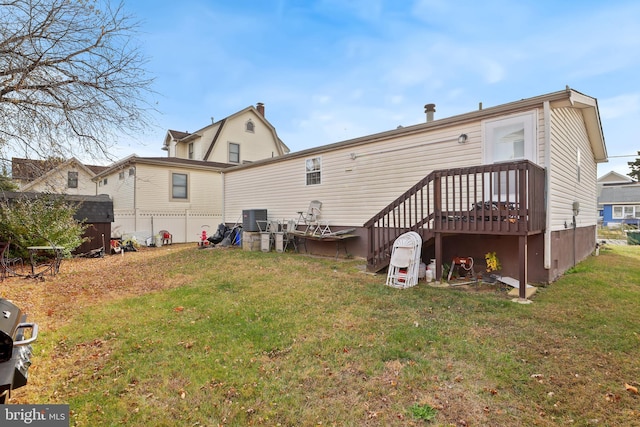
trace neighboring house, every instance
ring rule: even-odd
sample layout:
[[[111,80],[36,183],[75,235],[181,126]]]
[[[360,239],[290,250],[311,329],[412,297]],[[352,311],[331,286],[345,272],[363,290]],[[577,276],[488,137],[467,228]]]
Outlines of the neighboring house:
[[[616,211],[616,219],[613,218],[613,211],[611,203],[602,203],[601,198],[602,192],[605,187],[630,185],[637,184],[636,181],[627,175],[623,175],[612,170],[598,179],[598,224],[605,226],[617,226],[623,222],[621,219],[624,214],[620,209],[625,210],[620,206]],[[606,199],[609,199],[613,197],[619,197],[618,192],[613,190],[606,190]],[[607,211],[607,219],[605,222],[605,206]],[[624,190],[624,193],[633,193],[633,191],[629,192]],[[624,206],[624,203],[619,204]]]
[[[213,232],[218,224],[222,222],[222,176],[220,172],[231,165],[222,163],[174,158],[154,157],[138,157],[134,155],[115,163],[94,178],[100,194],[107,194],[113,198],[115,222],[112,229],[111,237],[134,236],[143,244],[147,238],[154,236],[161,230],[167,230],[172,234],[174,243],[198,241],[202,231]]]
[[[231,224],[247,209],[267,209],[269,219],[280,220],[294,218],[314,200],[322,201],[321,218],[329,222],[332,231],[353,227],[360,238],[345,241],[350,254],[366,257],[369,270],[380,271],[388,265],[393,243],[398,234],[411,230],[418,231],[423,237],[423,260],[436,258],[438,272],[456,256],[472,256],[478,264],[483,264],[485,252],[496,251],[503,265],[503,274],[520,278],[522,296],[526,282],[550,282],[591,253],[595,246],[597,208],[596,195],[596,164],[608,160],[596,99],[568,88],[561,91],[433,121],[433,104],[427,104],[427,122],[286,155],[224,170],[224,219]],[[307,246],[312,252],[335,253],[334,243],[308,241]]]
[[[18,191],[76,195],[96,195],[96,185],[92,180],[95,174],[107,168],[103,166],[86,165],[73,158],[66,160],[59,159],[47,160],[37,160],[12,158],[12,178],[21,185]]]
[[[597,182],[599,186],[620,185],[632,184],[636,182],[632,178],[627,175],[623,175],[614,171],[611,171],[599,178]]]
[[[20,186],[25,185],[40,177],[58,166],[66,160],[58,158],[52,158],[45,160],[37,160],[12,157],[12,170],[11,175],[14,182]]]
[[[222,221],[223,200],[222,195],[223,188],[222,171],[232,166],[287,154],[290,150],[278,137],[274,127],[264,118],[264,104],[259,103],[256,107],[250,106],[221,120],[192,133],[168,130],[162,149],[168,151],[168,157],[144,157],[130,156],[113,164],[94,178],[98,194],[109,194],[114,200],[115,223],[112,234],[114,238],[132,234],[139,239],[147,239],[161,230],[167,230],[172,234],[174,243],[199,241],[203,231],[211,235]]]
[[[638,226],[640,225],[640,185],[636,182],[626,184],[610,186],[610,184],[601,188],[598,199],[598,203],[602,219],[602,225],[610,227],[618,226],[622,224],[632,224]]]
[[[288,153],[289,149],[278,137],[275,128],[265,119],[265,109],[263,103],[258,103],[256,107],[250,106],[217,122],[212,118],[213,123],[193,133],[168,130],[162,149],[168,151],[168,157],[234,164],[240,164],[266,158],[276,157]]]

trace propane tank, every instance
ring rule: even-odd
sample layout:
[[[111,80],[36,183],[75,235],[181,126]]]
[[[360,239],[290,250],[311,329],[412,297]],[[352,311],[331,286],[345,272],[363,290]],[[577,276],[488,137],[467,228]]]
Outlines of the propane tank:
[[[434,280],[436,275],[436,260],[432,258],[430,263],[427,267],[427,281],[430,282]]]
[[[434,275],[433,270],[430,269],[428,265],[426,268],[425,277],[427,283],[429,283],[433,281]]]

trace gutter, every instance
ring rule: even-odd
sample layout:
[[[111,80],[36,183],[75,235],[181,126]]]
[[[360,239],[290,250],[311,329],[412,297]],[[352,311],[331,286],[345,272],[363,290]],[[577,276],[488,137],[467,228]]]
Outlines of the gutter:
[[[258,160],[248,164],[234,166],[226,169],[229,172],[293,159],[307,157],[313,155],[318,155],[338,149],[350,148],[391,139],[399,135],[409,135],[418,134],[430,130],[445,128],[455,125],[459,125],[509,113],[516,113],[520,111],[526,111],[545,103],[550,103],[566,102],[568,106],[572,103],[571,96],[575,91],[569,89],[496,106],[444,118],[425,123],[421,123],[375,134],[303,150],[272,158]],[[591,98],[582,95],[586,100]]]

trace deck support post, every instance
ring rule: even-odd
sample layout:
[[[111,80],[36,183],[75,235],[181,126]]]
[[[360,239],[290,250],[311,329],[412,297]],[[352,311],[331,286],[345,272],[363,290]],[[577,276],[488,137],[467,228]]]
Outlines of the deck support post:
[[[527,260],[528,256],[527,252],[528,248],[528,235],[519,235],[519,298],[526,299],[526,289],[528,276],[527,267],[528,265]]]
[[[435,281],[436,285],[439,285],[443,274],[442,269],[442,233],[436,231],[435,236],[435,256],[436,260]]]

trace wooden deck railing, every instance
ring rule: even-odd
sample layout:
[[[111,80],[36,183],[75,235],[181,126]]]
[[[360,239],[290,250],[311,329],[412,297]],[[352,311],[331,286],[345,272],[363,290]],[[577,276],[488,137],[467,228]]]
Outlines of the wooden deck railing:
[[[538,233],[545,229],[545,170],[529,161],[506,163],[433,171],[364,224],[368,234],[368,268],[376,272],[388,266],[394,242],[398,236],[409,231],[417,231],[425,241],[433,237],[436,232],[449,233],[523,235]]]

